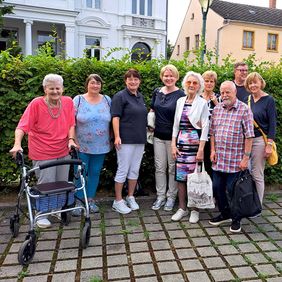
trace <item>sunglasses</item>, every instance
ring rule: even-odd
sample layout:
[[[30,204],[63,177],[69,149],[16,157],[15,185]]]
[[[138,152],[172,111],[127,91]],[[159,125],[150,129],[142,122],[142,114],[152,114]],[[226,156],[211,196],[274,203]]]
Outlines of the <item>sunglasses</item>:
[[[196,81],[186,81],[185,84],[189,86],[192,84],[194,86],[198,85],[199,83]]]

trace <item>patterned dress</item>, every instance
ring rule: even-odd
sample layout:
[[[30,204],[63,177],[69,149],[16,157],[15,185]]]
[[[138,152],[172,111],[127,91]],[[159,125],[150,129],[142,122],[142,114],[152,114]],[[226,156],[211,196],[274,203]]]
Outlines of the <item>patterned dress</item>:
[[[176,145],[181,154],[181,155],[177,156],[176,163],[176,170],[175,177],[176,181],[183,182],[187,182],[187,174],[194,172],[196,163],[196,157],[199,146],[199,137],[197,129],[194,128],[190,122],[188,115],[192,105],[185,103],[180,121],[179,131],[176,143]]]

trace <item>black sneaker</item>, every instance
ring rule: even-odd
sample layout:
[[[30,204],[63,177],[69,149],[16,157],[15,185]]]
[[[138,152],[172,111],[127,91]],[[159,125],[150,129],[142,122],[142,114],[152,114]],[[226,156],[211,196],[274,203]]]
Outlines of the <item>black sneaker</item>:
[[[216,226],[217,226],[223,223],[227,222],[231,222],[231,218],[229,217],[224,217],[220,214],[219,216],[212,218],[209,222],[209,224]]]
[[[233,220],[231,225],[230,228],[230,232],[234,233],[238,233],[241,232],[241,226],[240,221],[234,220]]]

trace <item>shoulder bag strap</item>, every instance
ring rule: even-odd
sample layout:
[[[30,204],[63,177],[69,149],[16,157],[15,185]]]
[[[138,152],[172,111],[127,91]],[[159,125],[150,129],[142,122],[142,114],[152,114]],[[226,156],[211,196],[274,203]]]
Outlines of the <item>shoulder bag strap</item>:
[[[266,135],[255,120],[253,120],[254,125],[256,129],[258,129],[261,133],[263,137],[265,142],[267,142],[267,137]],[[251,100],[251,95],[249,95],[248,98],[248,106],[251,110],[251,104],[250,106]]]
[[[110,103],[106,96],[104,94],[103,96],[107,102],[107,103],[110,109]]]
[[[75,116],[75,120],[77,117],[78,111],[81,101],[81,95],[79,95],[79,98],[77,107]]]

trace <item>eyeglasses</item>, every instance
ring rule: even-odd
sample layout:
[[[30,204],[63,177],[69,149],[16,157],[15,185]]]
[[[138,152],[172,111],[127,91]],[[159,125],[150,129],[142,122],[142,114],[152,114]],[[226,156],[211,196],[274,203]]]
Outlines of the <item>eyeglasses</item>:
[[[248,72],[248,69],[236,69],[237,71],[242,72]]]
[[[198,82],[196,81],[186,81],[185,84],[189,86],[192,84],[194,86],[198,85]]]

